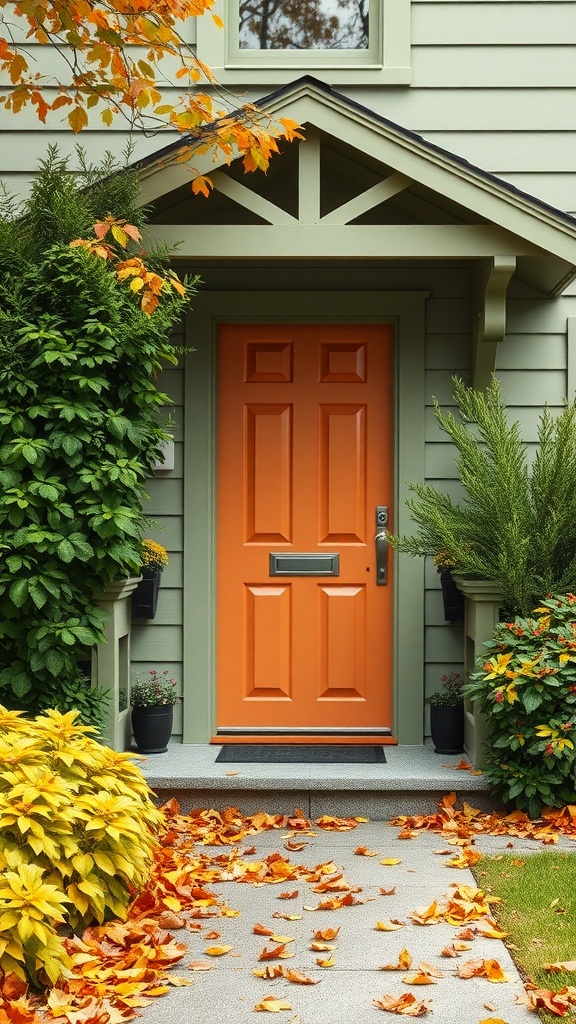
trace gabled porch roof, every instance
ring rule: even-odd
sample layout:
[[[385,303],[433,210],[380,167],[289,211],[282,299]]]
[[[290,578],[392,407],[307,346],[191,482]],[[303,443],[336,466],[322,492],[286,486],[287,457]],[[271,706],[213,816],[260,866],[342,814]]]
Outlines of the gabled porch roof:
[[[306,141],[283,146],[283,152],[272,159],[268,175],[244,175],[240,158],[228,163],[195,153],[199,139],[181,139],[140,163],[143,202],[154,207],[148,238],[176,248],[176,259],[195,263],[212,259],[295,260],[451,260],[472,265],[475,281],[474,313],[478,323],[474,378],[477,385],[485,383],[494,364],[495,346],[505,332],[506,289],[513,274],[549,297],[561,293],[576,276],[576,219],[519,190],[490,173],[441,148],[308,76],[262,98],[256,106],[277,117],[287,117],[306,127]],[[191,178],[196,174],[209,174],[215,189],[208,199],[191,194]]]

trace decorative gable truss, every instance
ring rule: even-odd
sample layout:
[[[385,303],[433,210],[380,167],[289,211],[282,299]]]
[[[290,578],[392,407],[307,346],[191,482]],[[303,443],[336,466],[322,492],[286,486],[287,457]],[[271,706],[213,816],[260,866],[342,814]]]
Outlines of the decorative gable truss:
[[[576,275],[576,221],[569,217],[338,94],[309,77],[261,101],[259,106],[276,115],[289,117],[306,126],[306,142],[294,143],[272,161],[268,176],[244,176],[238,162],[214,171],[199,159],[196,173],[209,173],[215,190],[209,199],[191,195],[189,169],[174,160],[181,149],[168,150],[142,166],[143,201],[154,204],[156,212],[150,237],[178,247],[178,257],[194,261],[219,258],[275,260],[313,259],[453,261],[470,265],[474,274],[475,314],[474,382],[478,387],[487,383],[506,324],[506,294],[509,281],[514,274],[547,295],[558,295]]]

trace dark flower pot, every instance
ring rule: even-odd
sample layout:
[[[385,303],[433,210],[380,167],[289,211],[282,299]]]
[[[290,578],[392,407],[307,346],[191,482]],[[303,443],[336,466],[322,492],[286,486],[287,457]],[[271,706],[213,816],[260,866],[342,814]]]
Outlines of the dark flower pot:
[[[158,596],[161,579],[161,573],[158,571],[152,575],[144,577],[138,584],[133,594],[132,601],[133,614],[137,617],[149,619],[154,619],[156,614],[158,601]]]
[[[464,620],[464,596],[457,587],[450,570],[441,570],[440,574],[443,600],[445,620],[452,622]]]
[[[464,711],[463,702],[455,706],[442,706],[430,705],[430,714],[431,734],[434,745],[435,752],[443,755],[464,753]]]
[[[167,746],[172,732],[174,707],[171,703],[151,706],[137,706],[132,708],[132,730],[139,752],[146,754],[162,753],[167,751]]]

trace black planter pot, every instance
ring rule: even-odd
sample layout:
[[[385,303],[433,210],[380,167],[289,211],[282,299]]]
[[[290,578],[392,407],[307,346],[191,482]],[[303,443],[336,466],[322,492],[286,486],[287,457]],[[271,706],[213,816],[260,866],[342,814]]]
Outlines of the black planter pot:
[[[450,570],[439,570],[440,574],[444,609],[444,616],[446,621],[454,622],[464,620],[464,596],[457,587]]]
[[[138,584],[133,594],[132,603],[133,615],[141,618],[154,619],[156,614],[161,577],[160,570],[153,575],[144,577]]]
[[[455,706],[440,706],[430,705],[430,720],[432,740],[434,744],[435,752],[443,755],[464,753],[464,711],[463,702]]]
[[[139,752],[146,754],[153,754],[166,752],[168,743],[172,732],[174,707],[171,703],[158,705],[133,707],[131,715],[133,733]]]

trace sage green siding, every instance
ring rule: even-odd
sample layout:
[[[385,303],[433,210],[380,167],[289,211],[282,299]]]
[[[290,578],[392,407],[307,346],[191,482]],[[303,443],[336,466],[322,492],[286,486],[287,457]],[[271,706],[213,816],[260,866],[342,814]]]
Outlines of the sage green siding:
[[[412,0],[412,85],[395,87],[358,85],[351,70],[349,84],[335,87],[357,102],[560,209],[576,213],[576,144],[573,125],[576,106],[576,0]],[[439,430],[432,411],[433,396],[443,404],[451,403],[451,377],[456,374],[470,381],[472,361],[472,272],[467,266],[444,263],[400,264],[380,269],[373,264],[307,266],[305,273],[294,264],[258,271],[245,264],[228,266],[223,263],[189,268],[202,274],[205,291],[265,292],[270,291],[426,291],[425,404],[425,480],[451,493],[458,494],[453,448]],[[189,352],[184,369],[166,371],[162,384],[174,400],[177,423],[175,471],[158,473],[150,483],[148,513],[159,524],[149,534],[169,548],[170,561],[163,575],[158,616],[154,622],[134,622],[132,640],[133,672],[166,667],[189,692],[190,678],[184,678],[184,637],[208,644],[208,639],[186,629],[191,617],[190,602],[213,599],[195,588],[190,550],[184,553],[184,503],[193,500],[195,481],[184,481],[184,399],[202,391],[205,363]],[[520,420],[526,442],[535,442],[539,410],[545,402],[557,409],[576,384],[576,286],[557,299],[550,299],[513,280],[509,290],[507,334],[498,351],[496,366],[513,417]],[[12,190],[25,194],[38,161],[52,142],[71,154],[77,141],[56,118],[43,127],[26,110],[16,117],[2,112],[3,149],[0,176]],[[431,562],[425,566],[425,622],[415,627],[424,633],[424,692],[435,690],[442,673],[462,668],[462,627],[444,622],[438,576]],[[80,139],[90,159],[97,159],[104,147],[120,154],[126,139],[121,119],[103,133],[94,117]],[[262,85],[250,71],[237,92],[252,101],[274,90],[275,84]],[[138,138],[133,159],[149,155],[175,138],[167,131],[152,139]],[[188,466],[203,466],[204,448],[186,452]],[[208,422],[201,436],[189,440],[190,445],[211,445],[213,436]],[[175,734],[182,734],[182,706],[176,707]],[[413,737],[425,714],[415,705]],[[204,650],[198,656],[204,676],[210,657]],[[415,598],[421,598],[421,584],[414,575]],[[399,481],[406,480],[405,467],[398,465]],[[188,674],[194,657],[186,654]],[[207,538],[211,528],[204,508]],[[42,51],[42,62],[53,60]]]

